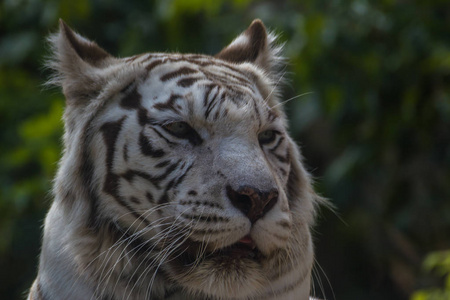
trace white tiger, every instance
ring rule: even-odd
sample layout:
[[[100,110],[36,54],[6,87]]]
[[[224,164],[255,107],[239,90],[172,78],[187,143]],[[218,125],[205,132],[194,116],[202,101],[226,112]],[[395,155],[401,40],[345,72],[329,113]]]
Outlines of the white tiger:
[[[27,299],[117,300],[122,299],[292,299],[309,300],[313,252],[310,229],[313,224],[315,207],[320,199],[313,191],[310,177],[302,165],[299,152],[287,132],[286,121],[278,96],[280,50],[260,20],[256,20],[241,35],[214,57],[204,55],[151,53],[125,58],[115,58],[94,43],[75,33],[61,20],[59,32],[50,38],[54,54],[49,66],[57,72],[52,84],[61,85],[66,98],[64,151],[54,185],[54,200],[46,219],[38,274]]]

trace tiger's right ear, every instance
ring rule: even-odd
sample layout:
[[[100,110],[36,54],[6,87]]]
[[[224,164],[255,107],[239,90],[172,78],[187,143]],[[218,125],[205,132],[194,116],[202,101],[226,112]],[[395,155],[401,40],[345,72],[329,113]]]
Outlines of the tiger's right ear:
[[[268,33],[262,21],[257,19],[251,23],[249,27],[228,45],[218,53],[214,57],[233,63],[240,63],[249,62],[254,64],[262,69],[276,81],[280,78],[279,70],[284,65],[282,56],[281,58],[282,45],[277,45],[276,41],[276,37],[273,33]]]
[[[105,83],[106,79],[104,75],[102,77],[102,70],[113,63],[115,58],[100,47],[94,42],[88,40],[75,32],[66,24],[61,19],[59,22],[59,32],[50,36],[49,41],[51,45],[53,53],[47,64],[56,73],[48,83],[52,85],[57,85],[62,87],[65,96],[68,104],[79,104],[95,98],[100,92]]]

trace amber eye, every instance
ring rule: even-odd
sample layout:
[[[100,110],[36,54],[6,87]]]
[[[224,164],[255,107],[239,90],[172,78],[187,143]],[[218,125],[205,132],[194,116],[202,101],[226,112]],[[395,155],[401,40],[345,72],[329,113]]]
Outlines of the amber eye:
[[[273,130],[267,130],[263,132],[261,132],[258,136],[259,143],[262,145],[267,144],[268,144],[274,141],[278,133],[277,131]]]
[[[174,136],[178,138],[185,139],[189,140],[193,145],[198,145],[202,143],[202,139],[196,131],[189,125],[185,122],[172,122],[161,126],[165,129],[165,130]]]

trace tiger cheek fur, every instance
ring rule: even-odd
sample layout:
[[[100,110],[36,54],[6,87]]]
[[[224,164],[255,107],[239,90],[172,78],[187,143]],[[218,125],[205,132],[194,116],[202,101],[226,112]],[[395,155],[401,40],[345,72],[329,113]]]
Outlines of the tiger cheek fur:
[[[65,114],[65,150],[55,182],[55,199],[46,220],[39,272],[28,299],[308,299],[313,255],[310,228],[313,224],[315,205],[319,199],[312,189],[310,177],[301,164],[300,153],[286,131],[286,120],[278,99],[278,73],[280,48],[274,45],[275,36],[267,33],[261,21],[255,20],[250,27],[214,57],[204,55],[152,53],[122,59],[114,58],[95,44],[75,33],[61,21],[59,33],[50,38],[56,55],[49,65],[57,71],[53,83],[62,86],[67,102]]]

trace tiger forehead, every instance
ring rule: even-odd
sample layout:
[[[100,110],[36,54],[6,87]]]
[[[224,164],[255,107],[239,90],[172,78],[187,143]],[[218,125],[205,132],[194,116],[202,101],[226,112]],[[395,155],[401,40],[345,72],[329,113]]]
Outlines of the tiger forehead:
[[[139,90],[148,108],[152,107],[169,115],[186,115],[204,109],[204,119],[211,118],[215,121],[228,110],[223,102],[232,103],[231,108],[241,108],[246,105],[252,107],[253,114],[267,116],[267,121],[271,122],[280,116],[278,110],[269,107],[266,95],[261,92],[257,83],[259,75],[250,70],[242,70],[237,66],[204,55],[175,55],[171,56],[157,56],[145,63],[148,72],[143,82],[141,82]],[[248,110],[246,116],[242,115],[240,117],[248,117]]]
[[[173,90],[169,88],[167,91],[162,90],[161,93],[152,93],[152,88],[148,88],[145,84],[139,89],[138,96],[143,101],[143,105],[153,117],[153,121],[188,121],[194,123],[214,123],[220,120],[236,122],[242,125],[249,122],[254,124],[256,120],[260,128],[276,121],[280,116],[279,112],[275,109],[271,109],[262,97],[258,93],[254,93],[249,90],[244,88],[225,86],[219,83],[208,80],[197,83],[193,83],[192,87]],[[182,81],[184,85],[190,78],[179,79],[173,79],[173,81]],[[161,76],[164,79],[173,76],[171,72]],[[176,72],[190,72],[185,69]],[[127,96],[123,101],[127,101]]]
[[[247,77],[249,79],[253,79],[257,75],[250,70],[240,68],[236,65],[228,62],[208,55],[196,54],[179,54],[157,53],[149,53],[145,55],[139,55],[124,59],[124,63],[137,63],[145,66],[149,74],[159,67],[164,65],[173,69],[177,66],[189,64],[193,68],[197,67],[205,70],[209,68],[219,67],[222,72],[227,71],[227,70],[239,74],[243,77]]]
[[[175,55],[162,58],[156,58],[149,62],[146,68],[148,72],[147,76],[153,79],[158,79],[163,82],[168,83],[175,80],[179,87],[189,87],[199,81],[208,81],[228,87],[239,87],[248,89],[254,93],[257,89],[256,84],[257,75],[250,70],[242,70],[237,67],[220,60],[215,59],[212,57],[197,55]]]

